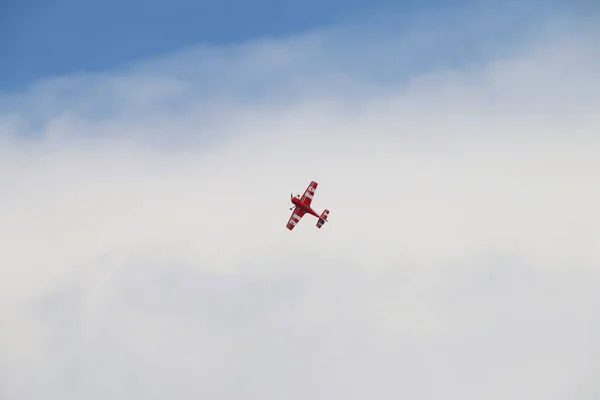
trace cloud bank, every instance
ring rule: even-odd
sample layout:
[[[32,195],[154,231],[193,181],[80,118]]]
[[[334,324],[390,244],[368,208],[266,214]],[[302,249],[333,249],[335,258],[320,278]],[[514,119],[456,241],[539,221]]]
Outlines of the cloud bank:
[[[597,29],[551,18],[522,40],[489,47],[475,57],[448,64],[433,52],[467,31],[444,25],[431,32],[425,19],[408,30],[381,29],[366,37],[345,28],[221,49],[199,48],[101,75],[70,77],[40,83],[26,93],[2,98],[0,122],[0,226],[2,279],[0,283],[0,397],[8,399],[58,398],[62,399],[245,398],[310,398],[591,399],[598,396],[600,322],[597,283],[600,276],[600,135],[600,55]],[[320,183],[314,206],[331,209],[330,222],[320,231],[308,217],[292,232],[285,230],[290,192],[301,192],[312,178]],[[422,43],[430,56],[417,60]],[[473,10],[460,18],[473,20]]]

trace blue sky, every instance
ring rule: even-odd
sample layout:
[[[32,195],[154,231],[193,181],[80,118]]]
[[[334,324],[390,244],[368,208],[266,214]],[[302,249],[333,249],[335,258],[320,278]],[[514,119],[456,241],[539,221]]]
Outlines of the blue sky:
[[[355,20],[360,20],[374,14],[388,15],[396,13],[404,16],[400,23],[409,22],[412,13],[425,12],[445,13],[475,2],[471,0],[430,0],[425,2],[412,0],[329,0],[325,1],[265,0],[250,1],[238,0],[169,0],[110,0],[99,2],[88,2],[76,0],[24,1],[10,0],[0,5],[0,91],[15,91],[45,77],[61,76],[82,72],[97,72],[117,67],[123,64],[151,57],[156,57],[194,45],[203,44],[217,46],[229,45],[264,37],[290,36],[310,30]],[[539,3],[522,1],[519,7],[510,7],[518,25],[523,17],[534,18],[536,8],[550,8],[550,2],[545,2],[543,7],[539,7]],[[486,2],[497,5],[500,13],[509,2]],[[487,33],[495,34],[492,26]]]
[[[59,0],[43,1],[33,0],[21,2],[3,3],[1,12],[3,16],[0,80],[1,89],[14,88],[48,75],[62,75],[80,71],[100,70],[141,58],[152,57],[188,46],[201,43],[219,45],[235,43],[259,37],[290,35],[332,23],[338,20],[383,9],[411,11],[421,2],[409,1],[376,0],[372,1],[354,0],[307,1],[275,0],[242,1],[238,0],[174,0],[170,1],[112,0],[100,2],[89,2],[74,0]]]

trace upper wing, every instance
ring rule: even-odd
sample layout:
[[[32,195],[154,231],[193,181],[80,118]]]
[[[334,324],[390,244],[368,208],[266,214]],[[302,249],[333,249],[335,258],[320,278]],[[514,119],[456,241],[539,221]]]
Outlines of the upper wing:
[[[318,185],[318,183],[314,181],[311,181],[311,182],[305,191],[303,195],[300,200],[304,205],[310,206],[311,203],[316,190]]]
[[[297,207],[296,206],[286,226],[289,230],[292,230],[300,220],[305,213],[301,208]]]

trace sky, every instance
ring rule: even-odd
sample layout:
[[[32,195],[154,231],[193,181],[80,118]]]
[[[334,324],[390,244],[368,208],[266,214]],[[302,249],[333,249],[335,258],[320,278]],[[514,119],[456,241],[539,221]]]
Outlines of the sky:
[[[241,42],[254,38],[291,36],[326,25],[375,12],[405,12],[444,6],[444,1],[436,0],[424,5],[417,1],[374,0],[369,2],[354,0],[303,1],[279,0],[261,0],[253,1],[227,0],[213,1],[173,0],[168,2],[157,0],[111,0],[93,3],[75,0],[27,1],[7,0],[0,7],[0,32],[3,39],[0,43],[0,90],[18,90],[32,81],[49,76],[64,75],[80,71],[100,71],[116,67],[124,63],[156,57],[180,48],[201,43],[220,46]],[[468,0],[457,0],[457,4],[468,3]]]
[[[600,26],[593,8],[583,2],[466,2],[423,5],[387,3],[324,3],[318,13],[292,3],[285,13],[268,2],[246,5],[243,22],[230,29],[221,23],[225,10],[216,8],[195,26],[189,12],[159,41],[146,34],[160,15],[174,24],[178,21],[164,6],[149,4],[144,17],[131,24],[135,3],[113,12],[89,9],[64,0],[61,14],[35,2],[11,7],[5,30],[28,33],[3,48],[7,55],[0,90],[0,348],[0,398],[14,400],[49,399],[307,399],[557,399],[592,400],[600,396],[600,291],[600,135]],[[315,218],[306,215],[292,233],[285,228],[290,213],[289,193],[301,193],[312,179],[319,183],[313,207],[330,210],[329,223],[317,230]],[[118,22],[108,31],[88,17],[104,12]],[[48,51],[48,42],[66,53],[61,57]],[[117,39],[131,32],[131,42]]]
[[[83,72],[99,72],[120,67],[124,64],[161,56],[185,47],[201,44],[223,46],[260,38],[290,37],[327,26],[360,22],[375,15],[384,16],[395,15],[394,24],[410,24],[416,14],[452,14],[456,9],[483,3],[473,0],[430,0],[426,1],[406,0],[329,0],[325,1],[257,0],[251,2],[236,0],[207,1],[179,0],[164,1],[158,0],[108,0],[101,2],[83,2],[76,0],[4,0],[0,7],[0,91],[19,91],[40,79]],[[505,23],[520,25],[536,17],[540,10],[597,10],[592,1],[584,0],[525,0],[492,1],[486,1],[500,14],[509,8],[514,20]],[[492,26],[486,28],[488,36],[496,33]]]

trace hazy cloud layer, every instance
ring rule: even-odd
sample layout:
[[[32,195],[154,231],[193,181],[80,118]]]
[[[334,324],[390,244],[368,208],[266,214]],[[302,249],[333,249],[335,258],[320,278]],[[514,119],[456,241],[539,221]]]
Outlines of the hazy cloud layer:
[[[101,76],[75,77],[39,84],[28,93],[3,99],[0,120],[0,266],[0,398],[12,399],[294,398],[393,399],[594,399],[599,395],[600,217],[600,55],[597,30],[551,21],[537,34],[485,56],[475,64],[447,65],[435,63],[422,75],[409,68],[384,80],[362,59],[375,53],[382,62],[395,43],[419,43],[423,26],[400,33],[387,29],[364,39],[348,62],[349,51],[329,52],[349,46],[354,36],[334,30],[279,41],[261,42],[234,49],[199,49]],[[307,216],[293,233],[286,230],[290,191],[301,192],[312,178],[320,183],[314,206],[331,209],[330,222],[320,231]],[[402,64],[399,50],[389,61]]]

